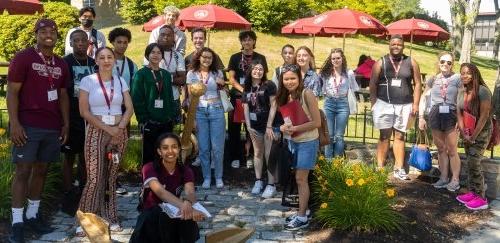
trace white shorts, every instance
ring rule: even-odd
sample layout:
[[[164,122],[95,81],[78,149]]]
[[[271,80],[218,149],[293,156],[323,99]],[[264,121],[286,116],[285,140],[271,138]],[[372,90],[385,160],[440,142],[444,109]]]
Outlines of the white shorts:
[[[372,109],[373,122],[376,129],[386,129],[393,128],[397,130],[402,132],[406,132],[407,126],[412,108],[412,103],[404,104],[391,104],[384,101],[378,98]]]

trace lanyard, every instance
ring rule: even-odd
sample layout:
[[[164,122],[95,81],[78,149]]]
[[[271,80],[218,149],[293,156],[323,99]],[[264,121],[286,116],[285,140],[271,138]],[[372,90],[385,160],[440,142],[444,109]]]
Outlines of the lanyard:
[[[390,60],[393,67],[395,71],[395,78],[397,79],[398,74],[401,66],[402,60],[402,58],[400,62],[399,60],[397,67],[395,64],[392,57],[389,57]]]
[[[51,56],[51,60],[47,61],[41,51],[39,51],[37,47],[35,49],[37,53],[42,60],[44,64],[44,68],[45,68],[48,79],[50,90],[53,90],[54,88],[53,75],[53,71],[55,64],[55,62],[54,55]]]
[[[240,69],[245,73],[250,65],[253,59],[253,53],[247,57],[242,52],[241,55],[240,65]]]
[[[251,88],[251,101],[253,106],[256,106],[257,102],[257,92],[258,92],[260,88],[260,83],[256,88],[255,92],[254,89],[254,87]]]
[[[343,80],[342,77],[342,75],[338,84],[337,83],[337,79],[335,73],[333,73],[333,89],[335,94],[338,94],[339,92],[339,90]]]
[[[109,98],[105,87],[99,72],[97,72],[97,76],[99,81],[99,83],[103,92],[105,100],[109,110],[108,115],[110,114],[111,110],[111,103],[113,99],[114,93],[114,79],[112,76],[111,83],[110,91],[110,95]]]
[[[173,52],[175,51],[171,50],[170,53],[170,58],[168,64],[167,63],[165,57],[164,59],[164,63],[165,61],[167,72],[169,69],[170,65],[173,58]]]
[[[89,74],[91,74],[94,72],[92,71],[93,69],[89,64],[89,58],[90,57],[86,56],[86,63],[85,67],[86,65],[88,72],[89,70]],[[80,66],[85,66],[81,64],[75,56],[76,55],[72,54],[73,58],[78,64]]]
[[[121,67],[121,71],[118,67],[119,66],[116,66],[117,72],[119,75],[119,76],[123,78],[124,66],[126,61],[126,57],[124,57]]]
[[[152,74],[156,85],[156,87],[158,94],[158,98],[159,100],[163,89],[163,77],[161,71],[160,72],[159,71],[161,80],[158,80],[156,76],[156,75],[152,69],[151,70]]]
[[[447,89],[450,82],[450,80],[449,79],[444,77],[445,76],[441,76],[442,83],[441,84],[440,90],[441,96],[444,100],[445,104],[446,103],[446,99]],[[443,80],[444,78],[444,82]]]
[[[208,72],[206,77],[204,80],[204,78],[201,71],[199,72],[200,76],[200,80],[206,85],[208,85],[208,83],[210,76],[210,72]]]

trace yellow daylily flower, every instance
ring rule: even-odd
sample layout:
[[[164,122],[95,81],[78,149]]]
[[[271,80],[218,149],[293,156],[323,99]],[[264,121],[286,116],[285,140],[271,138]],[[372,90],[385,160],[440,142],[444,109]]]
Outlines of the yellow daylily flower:
[[[354,183],[352,179],[346,179],[345,184],[346,182],[347,187],[348,185],[349,187],[354,185]]]
[[[0,128],[0,136],[2,136],[6,133],[6,129],[2,128]]]
[[[328,207],[328,204],[324,202],[324,204],[323,202],[320,206],[321,209],[324,209]]]
[[[365,181],[362,177],[361,179],[359,179],[357,183],[359,186],[362,186],[367,183]]]
[[[386,194],[389,198],[390,196],[390,198],[395,196],[395,190],[393,189],[388,189],[386,190]]]

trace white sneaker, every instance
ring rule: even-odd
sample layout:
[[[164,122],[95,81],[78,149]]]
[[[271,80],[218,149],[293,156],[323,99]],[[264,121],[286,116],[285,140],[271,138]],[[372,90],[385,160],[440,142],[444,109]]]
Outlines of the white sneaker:
[[[250,159],[247,159],[246,163],[246,167],[249,169],[253,168],[254,167],[253,163],[254,165],[253,161],[254,162],[252,158],[248,158]]]
[[[208,189],[210,188],[211,180],[209,179],[205,179],[202,185],[203,190],[204,189]]]
[[[216,188],[220,189],[224,187],[224,184],[222,179],[216,179]]]
[[[195,161],[190,165],[197,167],[201,165],[201,161],[199,157],[196,157]]]
[[[268,198],[272,198],[276,193],[276,187],[271,185],[267,185],[262,195],[262,197],[268,199]]]
[[[394,170],[394,177],[399,179],[402,180],[410,180],[409,176],[408,175],[405,170],[405,169],[400,168],[402,169],[398,169]]]
[[[238,160],[233,160],[231,163],[231,167],[233,168],[237,168],[236,169],[240,167],[240,161]]]
[[[258,194],[262,191],[263,185],[263,184],[262,180],[257,180],[254,185],[251,192],[253,194]]]

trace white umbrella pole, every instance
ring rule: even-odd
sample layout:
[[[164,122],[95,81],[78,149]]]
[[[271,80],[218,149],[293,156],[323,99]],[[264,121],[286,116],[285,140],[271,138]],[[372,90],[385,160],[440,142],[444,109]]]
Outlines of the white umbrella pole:
[[[410,58],[412,56],[412,52],[413,38],[413,31],[411,31],[410,40]]]
[[[210,28],[207,28],[207,47],[210,47]]]
[[[346,34],[344,32],[343,35],[343,44],[342,51],[345,52],[345,38]]]
[[[313,34],[313,42],[312,51],[314,54],[315,46],[315,34]]]

